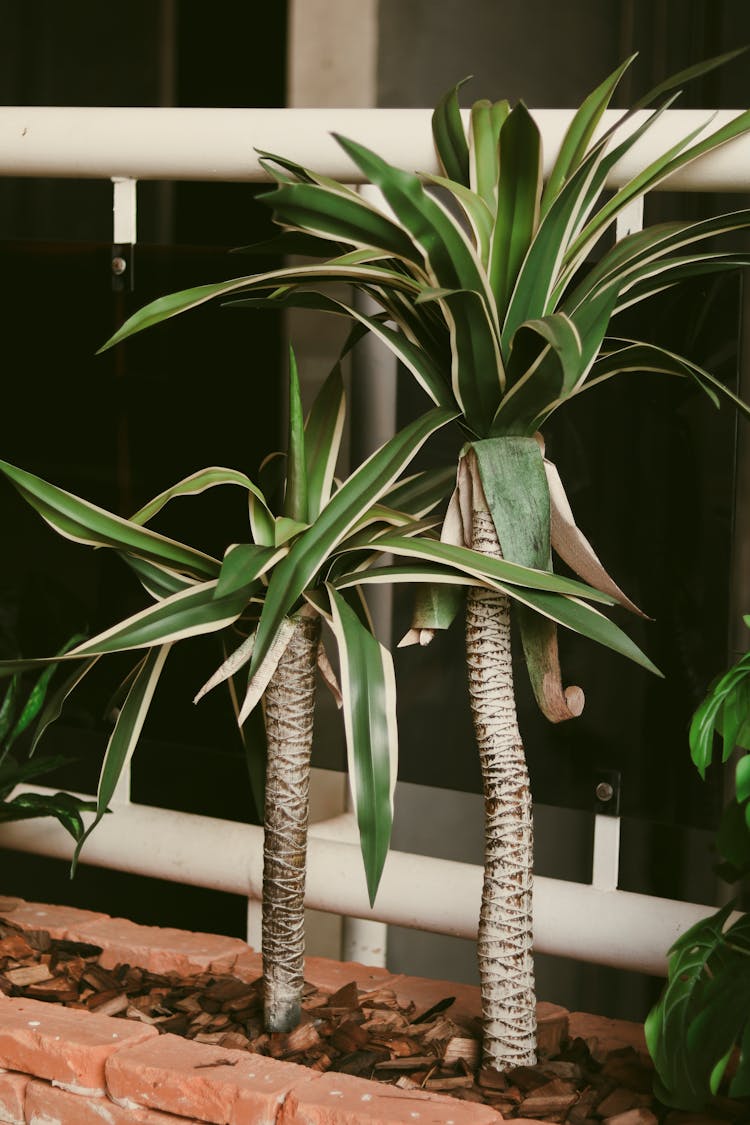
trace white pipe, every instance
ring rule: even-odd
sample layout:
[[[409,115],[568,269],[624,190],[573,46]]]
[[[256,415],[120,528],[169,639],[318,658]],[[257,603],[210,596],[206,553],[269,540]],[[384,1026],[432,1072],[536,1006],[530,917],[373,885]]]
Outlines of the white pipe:
[[[262,887],[262,828],[136,804],[118,808],[99,825],[83,850],[82,863],[258,898]],[[310,908],[472,939],[476,937],[483,869],[469,864],[398,852],[389,853],[375,908],[369,908],[360,852],[356,845],[313,837],[309,841],[306,903]],[[666,968],[665,952],[685,929],[713,912],[713,908],[618,891],[603,891],[587,885],[535,877],[534,935],[536,951],[663,976]],[[4,824],[0,830],[0,846],[63,859],[71,858],[71,839],[54,820]]]
[[[34,107],[0,107],[0,175],[12,176],[181,180],[260,181],[268,179],[259,162],[256,149],[282,154],[326,174],[355,184],[363,178],[332,137],[333,132],[354,138],[401,168],[438,171],[430,127],[430,109],[238,109],[167,107]],[[750,137],[744,135],[673,176],[666,185],[667,190],[714,191],[744,191],[750,187]],[[740,111],[668,110],[618,165],[608,181],[610,186],[621,184],[693,129],[709,121],[714,128],[732,119]],[[549,170],[574,111],[558,109],[532,111],[544,138],[545,174]],[[616,121],[621,111],[610,110],[603,116],[602,129]],[[626,128],[635,127],[647,111],[640,111]]]
[[[592,886],[603,891],[611,891],[617,888],[619,877],[620,832],[620,818],[598,814],[594,817],[594,832],[592,878]]]

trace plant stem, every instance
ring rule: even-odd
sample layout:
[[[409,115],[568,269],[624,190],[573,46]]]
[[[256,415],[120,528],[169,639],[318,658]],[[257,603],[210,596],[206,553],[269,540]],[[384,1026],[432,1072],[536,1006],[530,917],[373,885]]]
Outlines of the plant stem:
[[[264,979],[264,1014],[266,1030],[270,1032],[289,1032],[299,1023],[304,967],[304,901],[307,835],[309,815],[309,789],[315,689],[316,654],[320,628],[319,619],[300,615],[295,620],[295,631],[265,692],[265,714],[268,751],[264,824],[264,865],[262,919],[262,948]]]
[[[525,756],[517,724],[511,659],[509,598],[501,593],[472,586],[467,601],[466,642],[470,700],[483,778],[485,805],[485,868],[478,940],[478,953],[484,1029],[484,1065],[503,1070],[519,1065],[533,1065],[536,1060],[536,1020],[532,948],[532,875],[533,853],[531,799]],[[480,510],[473,513],[473,547],[485,554],[502,557],[490,513]]]

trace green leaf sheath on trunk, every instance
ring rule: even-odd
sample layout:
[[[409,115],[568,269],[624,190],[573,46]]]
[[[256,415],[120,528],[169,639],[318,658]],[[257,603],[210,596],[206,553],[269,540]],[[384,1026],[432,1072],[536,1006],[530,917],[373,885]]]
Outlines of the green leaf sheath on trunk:
[[[262,956],[265,985],[264,1000],[265,1024],[268,1032],[289,1032],[299,1022],[304,966],[304,900],[309,802],[310,761],[312,742],[317,648],[320,634],[320,618],[298,615],[290,641],[265,692],[265,709],[267,753],[264,828],[263,922]]]

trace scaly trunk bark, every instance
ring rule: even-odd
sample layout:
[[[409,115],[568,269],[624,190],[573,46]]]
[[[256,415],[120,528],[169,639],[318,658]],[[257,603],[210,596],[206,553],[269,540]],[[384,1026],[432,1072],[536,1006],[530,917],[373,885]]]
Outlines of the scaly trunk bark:
[[[478,951],[484,1030],[484,1065],[503,1070],[519,1065],[532,1065],[536,1060],[536,1021],[532,946],[532,867],[533,859],[531,801],[526,761],[516,719],[511,658],[509,600],[506,595],[474,586],[469,591],[467,607],[466,644],[470,700],[483,777],[485,805],[485,870],[478,939]],[[489,556],[502,557],[492,519],[486,510],[473,511],[473,548]]]
[[[316,655],[320,629],[320,619],[298,615],[291,640],[265,693],[265,713],[268,751],[264,823],[264,864],[262,918],[262,949],[264,980],[264,1013],[266,1030],[270,1032],[289,1032],[299,1023],[304,967],[304,901],[307,835],[309,815],[309,788],[315,689]]]

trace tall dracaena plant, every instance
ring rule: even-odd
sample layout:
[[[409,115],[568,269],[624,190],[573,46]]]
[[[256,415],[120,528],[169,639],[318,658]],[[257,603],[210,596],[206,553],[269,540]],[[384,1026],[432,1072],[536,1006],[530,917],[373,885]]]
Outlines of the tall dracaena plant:
[[[524,105],[482,101],[471,108],[466,129],[455,89],[444,98],[433,115],[433,133],[444,175],[422,175],[396,168],[351,139],[336,138],[363,175],[382,190],[387,209],[360,198],[351,189],[282,157],[264,154],[265,166],[279,186],[265,197],[284,231],[277,245],[324,260],[235,279],[166,296],[135,314],[110,343],[213,297],[232,297],[247,305],[305,306],[354,318],[353,336],[371,330],[395,353],[439,409],[455,410],[467,438],[443,535],[443,548],[473,546],[488,557],[551,571],[551,547],[587,581],[631,609],[635,608],[606,573],[576,524],[555,467],[545,459],[540,430],[558,406],[619,373],[650,371],[691,379],[715,401],[730,392],[689,359],[644,341],[618,337],[609,327],[616,314],[687,278],[745,264],[745,258],[709,247],[713,237],[750,225],[750,210],[693,223],[663,223],[616,240],[591,267],[588,256],[627,206],[687,165],[750,129],[750,110],[712,132],[703,127],[676,142],[612,194],[606,189],[611,171],[673,102],[679,85],[732,57],[728,55],[682,72],[651,91],[604,132],[600,123],[630,59],[591,93],[574,116],[545,185],[540,131]],[[486,874],[479,937],[487,1064],[501,1067],[531,1061],[536,1049],[531,941],[531,850],[530,803],[523,749],[516,724],[510,661],[508,607],[504,592],[477,587],[468,598],[467,653],[472,703],[484,772],[487,816]],[[561,618],[526,600],[517,619],[536,699],[546,716],[555,722],[580,713],[584,701],[580,688],[562,688],[554,626]],[[412,638],[426,639],[453,616],[444,594],[422,600]],[[347,281],[381,306],[374,315],[325,292],[329,283]]]
[[[79,662],[39,722],[50,722],[72,690],[103,655],[132,650],[139,654],[103,761],[93,821],[79,840],[73,860],[105,813],[122,770],[134,750],[171,645],[210,632],[218,633],[226,657],[195,699],[227,681],[241,726],[261,699],[264,703],[267,750],[263,909],[263,943],[266,1023],[270,1030],[289,1030],[298,1018],[302,984],[303,916],[309,773],[316,664],[320,668],[343,709],[351,781],[370,900],[374,900],[389,845],[397,747],[394,676],[391,655],[374,636],[362,590],[367,583],[398,582],[473,584],[504,592],[648,665],[645,658],[620,630],[579,598],[611,603],[612,599],[578,582],[478,554],[425,537],[438,521],[427,515],[445,494],[451,472],[431,471],[397,481],[427,438],[454,416],[448,409],[435,409],[407,426],[337,486],[334,477],[344,418],[344,393],[339,369],[332,371],[304,423],[293,356],[290,372],[290,424],[284,496],[280,513],[275,515],[262,491],[242,472],[214,467],[199,471],[158,495],[129,519],[122,519],[2,461],[0,471],[57,532],[79,543],[113,549],[134,570],[151,602],[147,607],[65,653],[46,659],[0,662],[0,675],[63,661]],[[159,534],[146,526],[168,502],[229,484],[245,491],[249,505],[248,542],[230,545],[221,560]],[[327,625],[338,653],[340,689],[320,640],[321,621]],[[374,566],[384,552],[400,556],[400,565]],[[257,757],[250,757],[256,792],[263,787]],[[247,672],[244,698],[235,696],[235,676]]]

